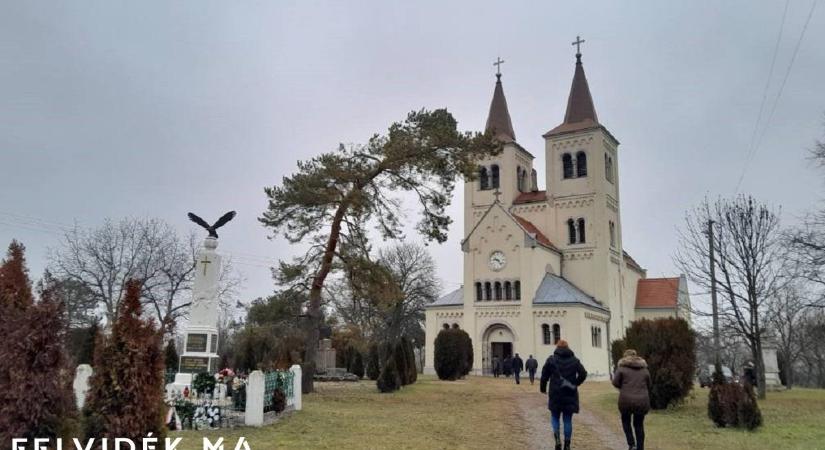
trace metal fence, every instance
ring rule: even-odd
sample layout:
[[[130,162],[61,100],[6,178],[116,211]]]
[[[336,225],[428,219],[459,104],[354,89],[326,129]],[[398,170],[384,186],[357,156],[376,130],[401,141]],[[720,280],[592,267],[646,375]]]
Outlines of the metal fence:
[[[284,408],[293,404],[294,399],[293,384],[293,380],[294,374],[289,371],[270,371],[265,374],[264,405],[264,412],[276,411],[275,396],[276,390],[280,390],[284,395]]]

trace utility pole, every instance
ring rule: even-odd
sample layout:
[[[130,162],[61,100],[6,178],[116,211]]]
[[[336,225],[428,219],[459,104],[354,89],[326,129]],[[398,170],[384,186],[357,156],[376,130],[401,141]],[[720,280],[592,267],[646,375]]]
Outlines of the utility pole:
[[[710,264],[711,290],[712,307],[713,327],[714,356],[715,372],[713,379],[715,380],[717,375],[722,377],[722,373],[720,357],[720,339],[718,319],[718,308],[716,284],[715,267],[713,220],[708,220],[708,227],[709,248]]]

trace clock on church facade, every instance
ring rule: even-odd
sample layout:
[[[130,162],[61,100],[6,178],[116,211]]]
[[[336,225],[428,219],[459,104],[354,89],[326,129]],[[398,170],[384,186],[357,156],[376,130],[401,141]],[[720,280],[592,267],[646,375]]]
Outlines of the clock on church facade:
[[[611,369],[610,342],[621,337],[631,321],[643,317],[679,316],[689,321],[690,302],[684,277],[649,279],[644,269],[623,250],[618,170],[619,142],[598,119],[580,57],[577,52],[572,85],[563,122],[543,135],[545,145],[542,153],[546,177],[544,190],[539,187],[534,155],[517,143],[503,90],[499,71],[485,128],[503,144],[501,153],[479,162],[478,178],[464,183],[463,287],[446,294],[426,309],[425,372],[433,373],[433,342],[440,329],[456,326],[466,330],[472,339],[475,353],[473,374],[490,374],[493,359],[519,353],[524,358],[531,354],[541,361],[551,355],[558,340],[564,338],[594,378],[607,378]]]

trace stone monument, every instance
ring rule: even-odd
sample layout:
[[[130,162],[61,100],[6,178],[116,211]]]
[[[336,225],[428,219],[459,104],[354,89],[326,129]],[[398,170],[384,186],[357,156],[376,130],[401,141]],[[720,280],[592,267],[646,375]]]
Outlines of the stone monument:
[[[209,236],[205,238],[203,244],[196,254],[194,279],[192,293],[192,303],[190,308],[189,321],[185,329],[183,352],[179,358],[179,372],[175,375],[174,390],[180,390],[191,385],[194,374],[205,372],[211,374],[219,372],[218,339],[218,303],[219,279],[221,268],[221,256],[215,252],[218,245],[218,236],[215,230],[233,218],[236,212],[232,211],[224,215],[215,224],[210,225],[194,214],[189,213],[189,218],[209,231]]]
[[[765,384],[767,390],[779,390],[783,389],[779,375],[779,367],[777,357],[777,346],[774,336],[767,335],[763,337],[762,348],[762,355],[765,372]]]

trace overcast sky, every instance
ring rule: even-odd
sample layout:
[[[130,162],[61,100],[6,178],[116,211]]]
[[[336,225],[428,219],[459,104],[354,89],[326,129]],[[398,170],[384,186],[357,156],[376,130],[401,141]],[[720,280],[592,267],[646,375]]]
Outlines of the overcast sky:
[[[230,253],[247,280],[242,295],[244,301],[273,291],[268,265],[295,252],[281,240],[267,240],[268,233],[256,220],[267,205],[263,190],[296,169],[296,161],[335,149],[339,142],[361,143],[413,109],[447,107],[467,131],[483,129],[495,81],[492,62],[501,55],[504,87],[518,141],[535,155],[540,184],[544,185],[544,145],[541,135],[561,122],[574,67],[573,39],[583,36],[583,61],[600,120],[619,140],[621,208],[625,249],[654,276],[677,274],[671,259],[685,211],[707,197],[734,195],[763,98],[785,3],[780,1],[676,2],[418,2],[214,2],[200,1],[83,2],[4,1],[0,18],[0,244],[16,238],[26,244],[33,276],[45,268],[47,248],[58,243],[62,226],[98,226],[106,217],[153,216],[167,220],[183,233],[194,228],[185,215],[191,210],[211,220],[233,208],[239,216],[221,232],[221,250]],[[825,132],[825,4],[815,10],[776,108],[774,102],[814,0],[792,0],[789,7],[763,114],[774,113],[751,163],[739,190],[782,208],[784,224],[791,224],[821,200],[823,173],[811,168],[805,154]],[[458,189],[450,210],[455,220],[447,243],[430,247],[447,291],[461,283],[462,189]]]

